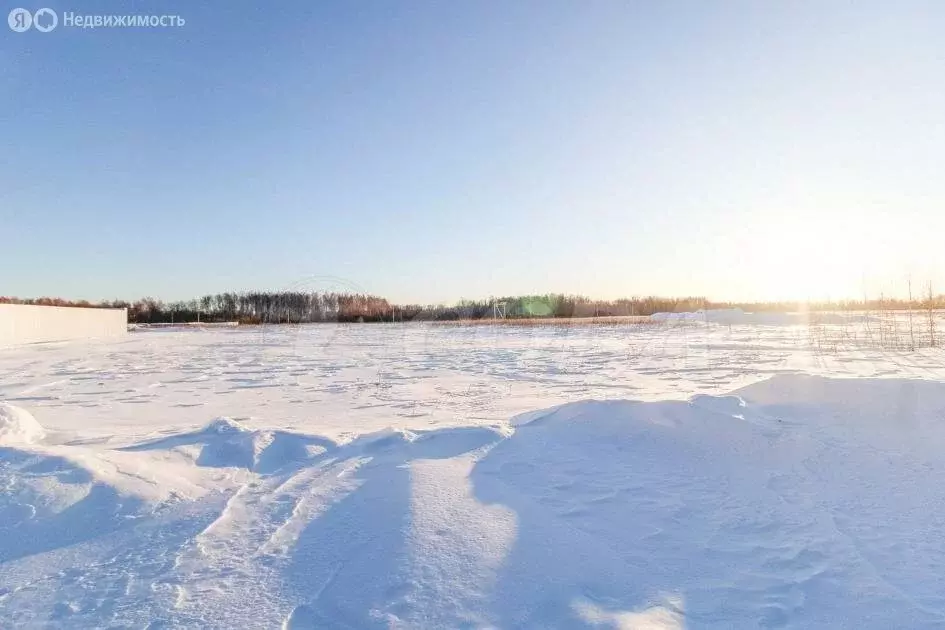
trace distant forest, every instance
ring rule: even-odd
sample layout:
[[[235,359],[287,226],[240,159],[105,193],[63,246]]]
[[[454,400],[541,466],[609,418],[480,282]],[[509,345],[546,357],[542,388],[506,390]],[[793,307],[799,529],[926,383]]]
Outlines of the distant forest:
[[[53,298],[23,299],[0,296],[0,303],[27,304],[72,307],[127,308],[129,323],[237,322],[243,324],[333,322],[450,321],[499,317],[510,319],[535,318],[576,318],[650,315],[659,312],[683,312],[703,309],[740,308],[748,312],[813,310],[818,311],[863,310],[906,310],[910,308],[945,308],[945,296],[927,296],[913,300],[889,299],[809,303],[787,302],[742,303],[714,302],[702,297],[667,298],[659,297],[624,298],[613,300],[596,300],[581,296],[558,294],[500,297],[486,300],[464,300],[452,305],[396,305],[381,297],[353,293],[271,291],[265,292],[221,293],[187,301],[165,302],[151,298],[128,302],[119,300],[94,303]]]

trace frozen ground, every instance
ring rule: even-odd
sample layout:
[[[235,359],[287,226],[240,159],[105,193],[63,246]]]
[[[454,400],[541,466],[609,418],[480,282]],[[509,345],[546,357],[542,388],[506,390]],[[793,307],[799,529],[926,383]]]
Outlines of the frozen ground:
[[[323,326],[140,332],[118,341],[36,345],[0,351],[0,627],[371,628],[535,627],[704,628],[758,627],[833,628],[942,627],[945,623],[945,454],[945,353],[938,349],[898,352],[837,347],[813,351],[804,327],[668,324],[657,326],[538,328],[395,325]]]

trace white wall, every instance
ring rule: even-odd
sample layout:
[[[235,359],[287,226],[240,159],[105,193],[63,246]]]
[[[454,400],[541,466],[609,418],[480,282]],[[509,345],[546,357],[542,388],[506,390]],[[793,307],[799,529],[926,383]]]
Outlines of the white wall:
[[[0,304],[0,346],[7,346],[16,344],[91,338],[117,337],[127,334],[127,309],[109,309]]]

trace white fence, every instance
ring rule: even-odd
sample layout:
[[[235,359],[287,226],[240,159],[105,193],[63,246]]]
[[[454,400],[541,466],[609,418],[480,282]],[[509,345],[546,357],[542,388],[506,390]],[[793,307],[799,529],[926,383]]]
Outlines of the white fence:
[[[127,309],[110,309],[42,306],[11,304],[0,304],[0,347],[19,344],[77,339],[117,337],[127,334]]]

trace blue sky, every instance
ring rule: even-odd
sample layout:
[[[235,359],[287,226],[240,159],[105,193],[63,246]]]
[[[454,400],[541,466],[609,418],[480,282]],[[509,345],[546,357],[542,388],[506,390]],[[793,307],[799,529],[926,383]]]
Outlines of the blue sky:
[[[0,31],[0,136],[0,295],[179,299],[221,290],[352,287],[404,301],[451,301],[464,297],[557,291],[595,295],[702,294],[721,299],[820,298],[897,291],[910,274],[918,284],[933,278],[945,292],[945,176],[945,4],[938,2],[633,2],[629,1],[331,2],[68,2],[49,0],[40,5],[78,14],[178,14],[187,21],[183,28],[56,29],[52,33]]]

